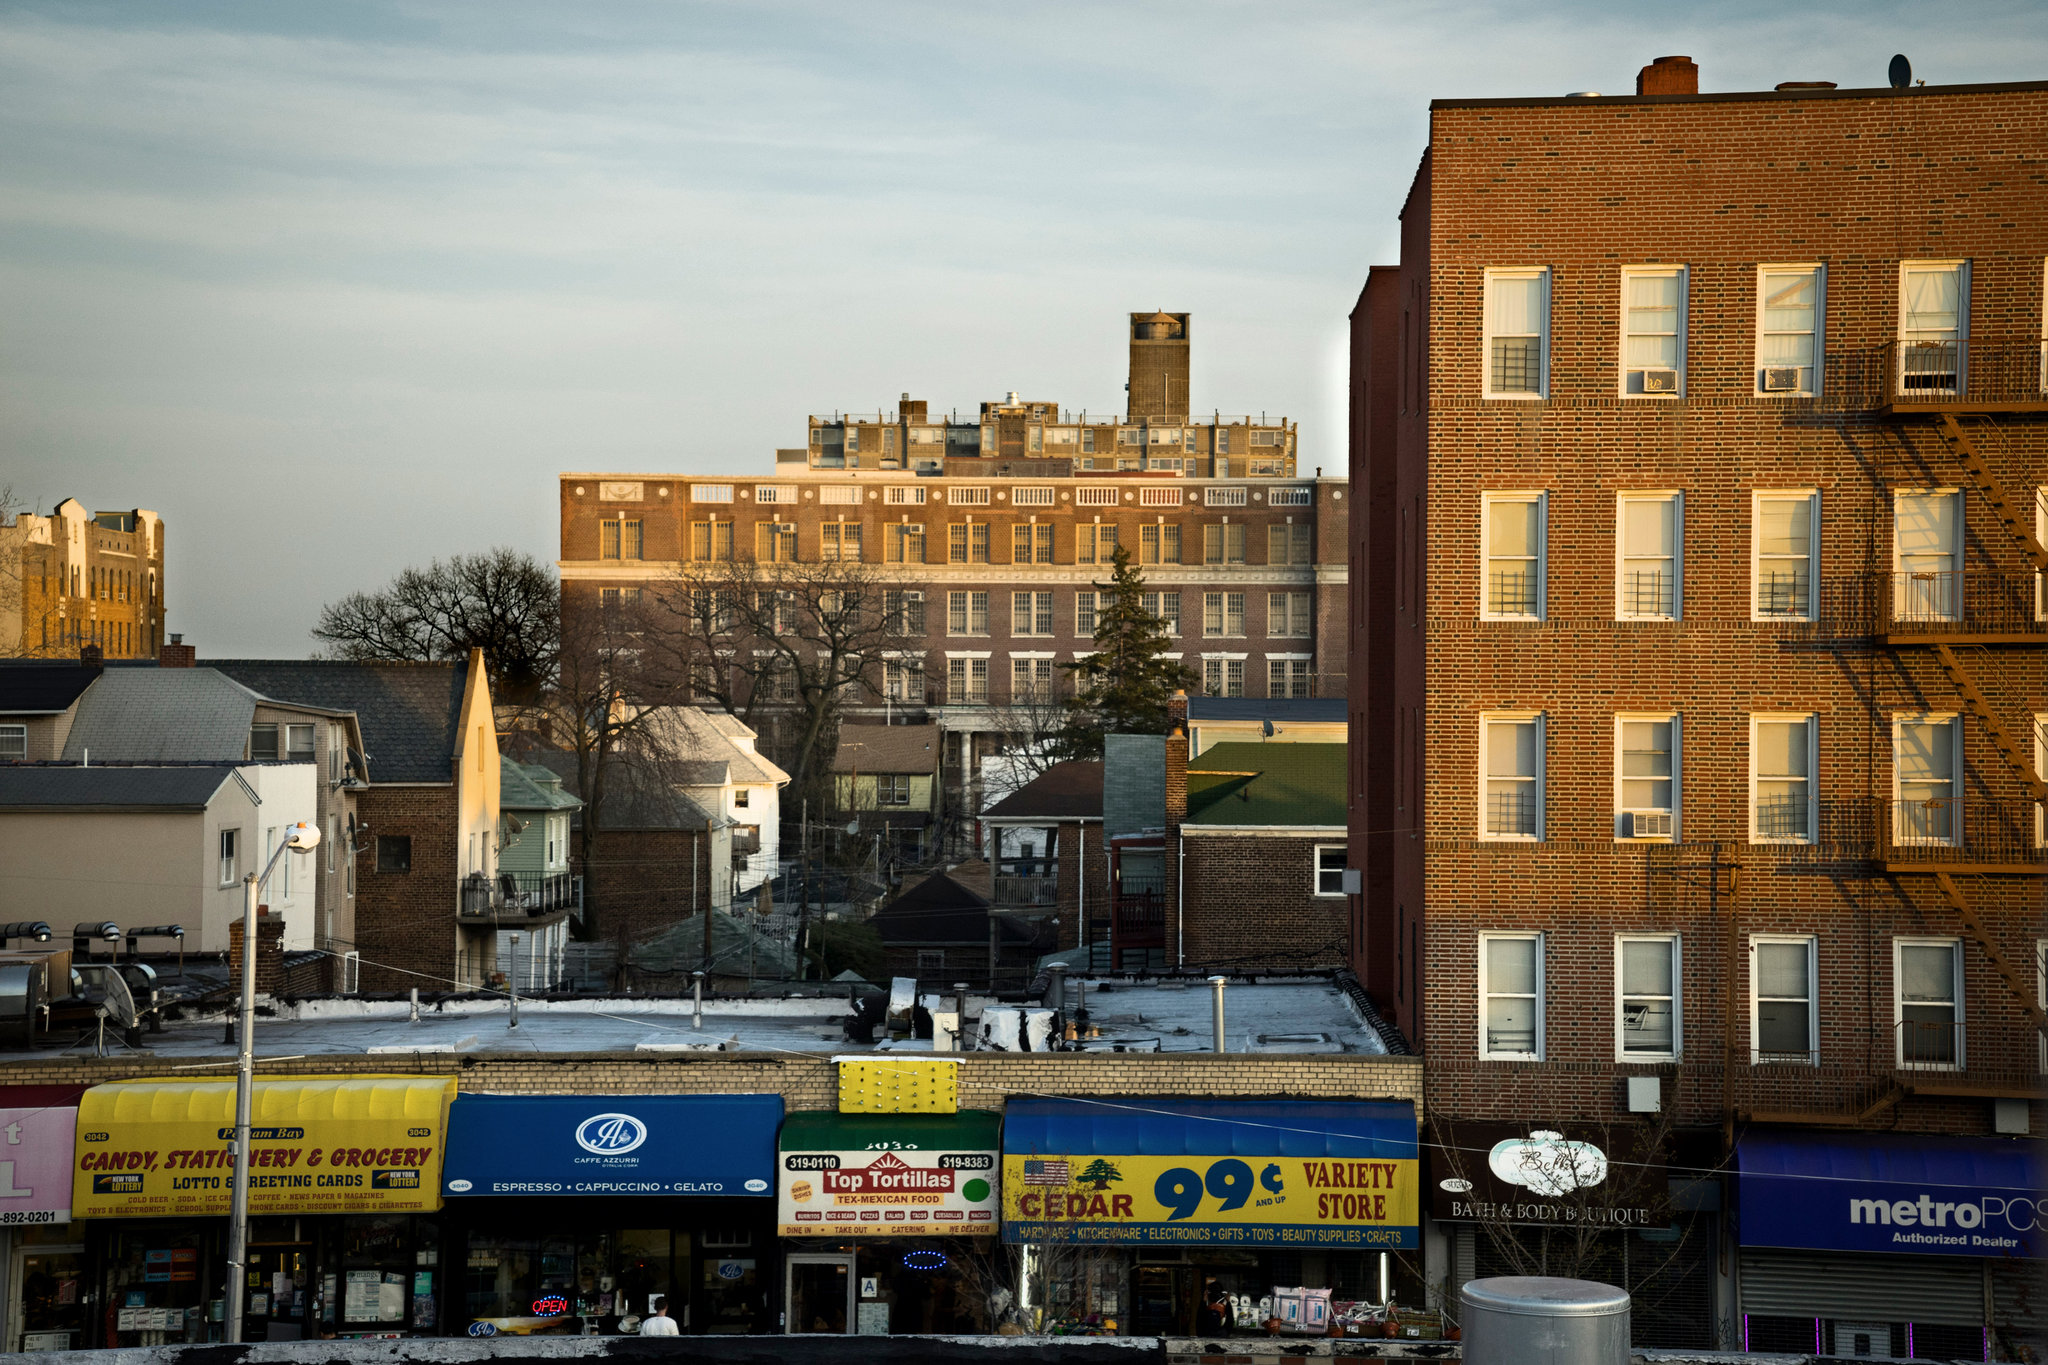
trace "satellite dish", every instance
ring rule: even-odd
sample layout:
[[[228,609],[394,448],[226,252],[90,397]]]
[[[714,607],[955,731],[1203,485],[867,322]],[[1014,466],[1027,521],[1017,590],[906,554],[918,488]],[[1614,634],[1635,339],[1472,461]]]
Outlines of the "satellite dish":
[[[1897,54],[1891,59],[1888,72],[1890,88],[1904,90],[1912,85],[1912,70],[1910,62],[1904,54]]]
[[[140,1021],[131,991],[119,973],[109,966],[80,967],[88,980],[96,983],[103,994],[99,1007],[123,1030],[136,1028]]]

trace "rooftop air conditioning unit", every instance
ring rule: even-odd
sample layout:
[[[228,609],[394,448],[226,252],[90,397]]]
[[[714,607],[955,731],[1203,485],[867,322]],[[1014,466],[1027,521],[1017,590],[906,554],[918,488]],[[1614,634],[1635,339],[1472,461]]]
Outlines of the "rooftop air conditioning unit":
[[[1643,393],[1675,394],[1678,392],[1678,375],[1676,369],[1647,369],[1642,371]]]
[[[1672,814],[1668,811],[1648,811],[1636,810],[1623,812],[1624,823],[1628,837],[1635,838],[1670,837],[1672,833]]]
[[[1797,391],[1800,387],[1800,368],[1795,366],[1787,367],[1766,367],[1763,372],[1763,382],[1762,387],[1765,392],[1788,392]]]

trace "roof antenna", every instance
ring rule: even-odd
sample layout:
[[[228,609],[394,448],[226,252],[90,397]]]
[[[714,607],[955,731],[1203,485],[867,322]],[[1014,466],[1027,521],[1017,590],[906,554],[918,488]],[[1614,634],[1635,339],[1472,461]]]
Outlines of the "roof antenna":
[[[1911,63],[1904,54],[1897,54],[1891,59],[1888,70],[1888,80],[1891,88],[1901,90],[1911,87],[1913,83]]]

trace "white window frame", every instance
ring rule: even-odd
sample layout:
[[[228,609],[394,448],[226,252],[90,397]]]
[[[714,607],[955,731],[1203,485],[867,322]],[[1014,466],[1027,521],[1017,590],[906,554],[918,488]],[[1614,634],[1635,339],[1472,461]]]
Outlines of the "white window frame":
[[[2040,712],[2033,715],[2034,735],[2034,763],[2036,776],[2048,781],[2048,712]],[[2038,801],[2033,804],[2036,847],[2048,847],[2048,805]],[[2048,1045],[2048,1039],[2044,1039],[2044,1045]]]
[[[26,761],[26,748],[27,728],[25,724],[0,724],[0,742],[11,741],[6,746],[14,752],[8,753],[0,753],[0,761]]]
[[[1967,503],[1959,487],[1949,486],[1894,488],[1891,501],[1893,516],[1890,531],[1893,585],[1889,607],[1891,619],[1924,622],[1956,622],[1962,620],[1963,586],[1962,567],[1967,546]],[[1954,535],[1947,552],[1948,568],[1938,571],[1945,575],[1940,591],[1931,595],[1916,590],[1909,595],[1899,532],[1899,510],[1901,499],[1948,498],[1953,506],[1952,521]]]
[[[1076,591],[1075,596],[1073,633],[1075,637],[1092,639],[1103,596],[1108,595],[1095,590]]]
[[[1826,297],[1826,266],[1822,263],[1761,264],[1757,268],[1757,288],[1754,321],[1755,348],[1752,396],[1772,398],[1811,398],[1819,396],[1824,380]],[[1765,326],[1768,277],[1772,274],[1788,275],[1810,273],[1814,283],[1814,325],[1812,331],[1812,364],[1801,385],[1794,390],[1765,390],[1764,374],[1767,364],[1764,354],[1764,341],[1768,333]]]
[[[1674,490],[1625,492],[1616,494],[1615,515],[1615,615],[1617,620],[1644,620],[1677,621],[1683,619],[1685,518],[1683,492]],[[1625,540],[1626,512],[1631,503],[1669,504],[1671,510],[1672,526],[1670,611],[1631,611],[1625,564],[1627,557]]]
[[[1682,745],[1682,717],[1677,711],[1621,712],[1615,714],[1612,731],[1614,744],[1613,779],[1614,838],[1617,843],[1677,843],[1681,837]],[[1671,803],[1668,809],[1672,830],[1670,835],[1637,836],[1622,833],[1621,820],[1625,812],[1636,810],[1655,810],[1651,808],[1625,807],[1624,802],[1624,725],[1628,722],[1668,723],[1671,728]]]
[[[1623,267],[1620,273],[1618,394],[1621,398],[1671,401],[1685,398],[1687,389],[1687,342],[1689,311],[1689,270],[1685,265],[1639,265]],[[1675,324],[1675,355],[1676,391],[1669,394],[1631,390],[1629,381],[1649,367],[1633,369],[1629,365],[1628,344],[1631,333],[1628,325],[1630,281],[1639,278],[1675,278],[1678,283]],[[1640,335],[1663,335],[1657,332]]]
[[[1748,737],[1748,776],[1749,842],[1753,844],[1803,845],[1815,842],[1817,834],[1817,793],[1820,777],[1818,758],[1818,714],[1814,712],[1758,712],[1750,714]],[[1757,748],[1757,728],[1760,723],[1785,723],[1802,722],[1807,726],[1808,746],[1807,805],[1806,834],[1802,836],[1765,835],[1760,831],[1758,795]]]
[[[1543,401],[1548,399],[1548,373],[1551,354],[1550,327],[1551,297],[1551,272],[1548,266],[1529,267],[1490,267],[1485,270],[1481,312],[1482,333],[1480,389],[1483,398],[1508,401]],[[1535,278],[1541,281],[1541,300],[1537,338],[1539,351],[1537,388],[1533,391],[1495,391],[1492,382],[1492,302],[1495,281],[1510,278]]]
[[[1545,934],[1541,931],[1486,931],[1478,934],[1477,972],[1478,990],[1477,1045],[1479,1058],[1487,1060],[1540,1061],[1544,1059],[1546,1023],[1546,955]],[[1533,1052],[1496,1051],[1489,1048],[1487,1036],[1487,1003],[1494,993],[1489,988],[1488,945],[1495,940],[1529,941],[1534,943]]]
[[[1311,867],[1312,879],[1312,894],[1318,898],[1340,898],[1344,896],[1342,873],[1348,865],[1348,845],[1341,843],[1331,844],[1317,844],[1313,846]],[[1325,890],[1322,861],[1325,851],[1333,851],[1339,855],[1342,864],[1337,870],[1335,890]]]
[[[1819,1029],[1817,938],[1812,935],[1782,934],[1752,934],[1749,938],[1748,978],[1750,1057],[1751,1065],[1819,1065],[1818,1033]],[[1796,944],[1805,947],[1808,1030],[1808,1047],[1803,1057],[1794,1061],[1794,1054],[1764,1053],[1759,1048],[1757,947],[1763,944]]]
[[[216,846],[219,885],[223,887],[233,886],[240,880],[242,855],[241,827],[220,828],[217,835]],[[231,839],[234,846],[231,853],[227,846]]]
[[[2037,542],[2048,545],[2048,484],[2037,485],[2035,509],[2035,534]],[[2048,575],[2037,570],[2035,574],[2036,602],[2035,620],[2048,622]],[[2048,342],[2043,342],[2044,367],[2048,367]]]
[[[1683,1013],[1682,936],[1677,934],[1644,933],[1640,934],[1616,934],[1614,940],[1615,1057],[1617,1061],[1645,1063],[1677,1061],[1683,1056]],[[1669,997],[1672,1020],[1672,1046],[1665,1052],[1631,1051],[1626,1048],[1625,1004],[1628,999],[1655,999],[1666,998],[1627,993],[1624,966],[1624,944],[1633,942],[1654,942],[1669,945],[1671,967],[1671,993]]]
[[[1821,548],[1821,494],[1817,488],[1792,488],[1788,489],[1755,489],[1751,494],[1750,549],[1751,621],[1756,622],[1811,622],[1816,620]],[[1762,610],[1761,580],[1764,571],[1761,544],[1761,504],[1765,501],[1793,501],[1804,498],[1808,504],[1807,586],[1803,611],[1798,613],[1773,613]]]
[[[1938,395],[1967,393],[1968,346],[1970,327],[1972,277],[1971,262],[1967,259],[1929,259],[1925,260],[1901,260],[1899,264],[1896,302],[1899,369],[1892,377],[1892,382],[1902,397],[1907,393],[1904,387],[1904,359],[1908,343],[1906,299],[1908,275],[1916,272],[1953,271],[1959,277],[1955,336],[1956,351],[1955,387],[1914,390],[1921,394]]]
[[[1540,622],[1546,619],[1547,601],[1547,545],[1548,537],[1547,492],[1536,490],[1483,491],[1480,525],[1480,566],[1478,592],[1478,611],[1481,620]],[[1534,556],[1535,593],[1535,609],[1533,613],[1505,613],[1492,611],[1489,606],[1489,564],[1493,557],[1490,550],[1493,509],[1497,504],[1529,504],[1536,504],[1538,519],[1536,552]]]
[[[1485,842],[1539,843],[1544,841],[1547,810],[1546,796],[1547,742],[1546,712],[1538,710],[1497,710],[1480,713],[1477,770],[1477,838]],[[1535,800],[1534,833],[1492,833],[1488,831],[1487,802],[1489,775],[1487,768],[1488,728],[1495,724],[1535,724],[1535,770],[1532,788]]]
[[[1892,811],[1893,824],[1891,835],[1894,844],[1929,847],[1960,847],[1962,830],[1964,732],[1959,714],[1951,712],[1903,712],[1893,714],[1891,727]],[[1902,728],[1909,725],[1947,725],[1951,732],[1951,770],[1946,798],[1951,812],[1948,837],[1903,836],[1898,826],[1907,799],[1904,793],[1900,760]]]
[[[1894,1011],[1895,1065],[1901,1070],[1924,1071],[1959,1071],[1966,1068],[1967,1026],[1965,1016],[1965,968],[1963,939],[1955,936],[1894,936],[1892,960],[1892,992]],[[1951,981],[1954,1037],[1954,1056],[1952,1061],[1908,1061],[1904,1030],[1903,958],[1906,947],[1937,947],[1951,950]]]

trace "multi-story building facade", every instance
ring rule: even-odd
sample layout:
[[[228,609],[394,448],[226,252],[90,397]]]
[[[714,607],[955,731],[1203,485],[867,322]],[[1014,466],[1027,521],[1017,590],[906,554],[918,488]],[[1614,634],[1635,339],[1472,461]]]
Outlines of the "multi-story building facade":
[[[39,657],[76,656],[85,645],[97,646],[104,659],[154,658],[165,637],[165,527],[160,515],[148,510],[90,512],[75,499],[65,498],[48,517],[22,512],[0,517],[0,655]]]
[[[1479,1140],[1459,1124],[1536,1125],[1607,1144],[1630,1134],[1699,1176],[1628,1197],[1683,1233],[1679,1249],[1622,1231],[1602,1248],[1596,1278],[1665,1275],[1638,1303],[1639,1342],[1852,1352],[1858,1333],[1882,1355],[2015,1350],[2035,1264],[2013,1240],[1902,1233],[1843,1195],[1922,1171],[2012,1160],[2043,1122],[2044,744],[2048,710],[2044,289],[2048,196],[2033,169],[2048,125],[2048,84],[1698,94],[1696,67],[1679,57],[1646,67],[1637,96],[1440,101],[1402,220],[1400,265],[1372,270],[1354,316],[1353,488],[1357,490],[1351,831],[1356,965],[1376,1000],[1424,1050],[1438,1160],[1454,1163]],[[1511,1226],[1469,1202],[1440,1210],[1431,1255],[1442,1274],[1499,1273]]]
[[[1059,666],[1091,650],[1099,588],[1118,545],[1129,548],[1181,657],[1213,696],[1342,696],[1346,662],[1347,484],[1295,471],[1297,428],[1287,421],[1188,415],[1186,315],[1157,314],[1132,316],[1130,393],[1160,411],[1097,416],[1015,399],[983,405],[977,418],[927,418],[926,405],[906,399],[894,414],[812,420],[808,447],[778,452],[773,478],[607,472],[562,474],[559,486],[565,612],[673,592],[689,569],[723,561],[866,562],[883,581],[895,638],[873,670],[874,691],[848,700],[859,719],[940,724],[946,733],[945,781],[962,796],[949,809],[973,809],[979,760],[1043,725],[1030,714],[1067,685]]]

